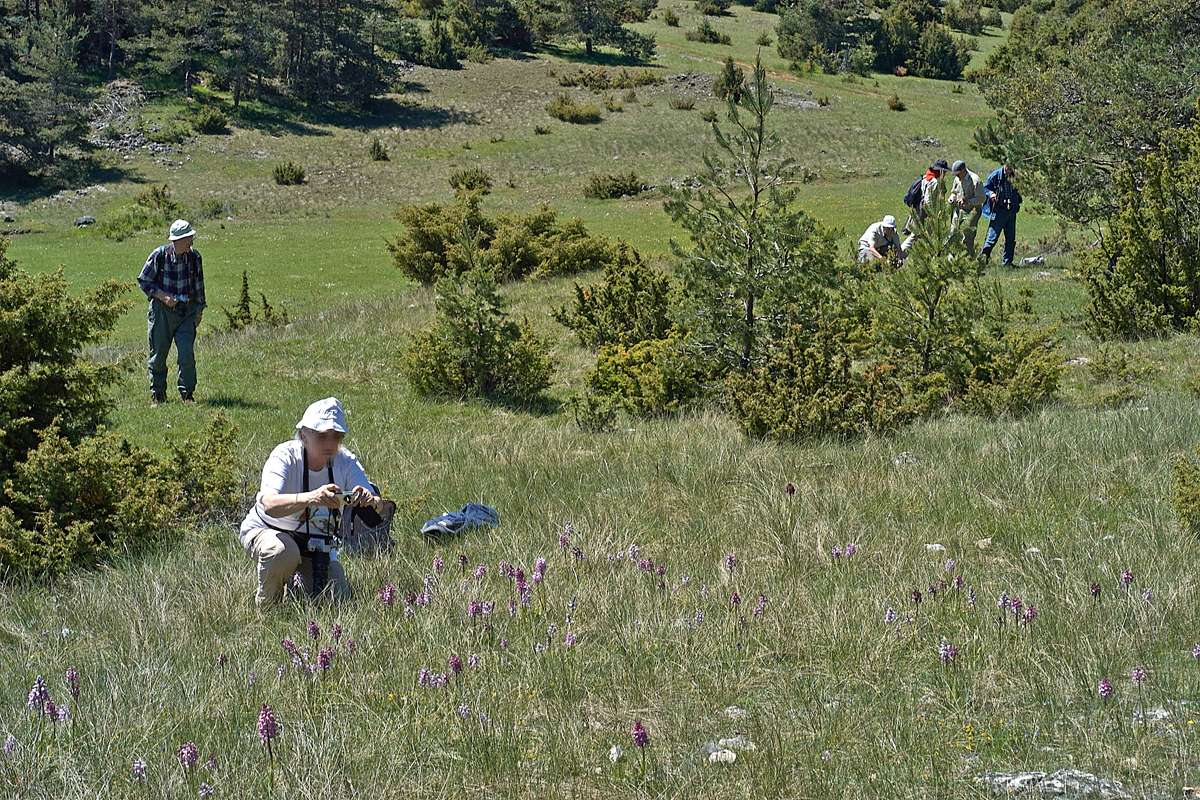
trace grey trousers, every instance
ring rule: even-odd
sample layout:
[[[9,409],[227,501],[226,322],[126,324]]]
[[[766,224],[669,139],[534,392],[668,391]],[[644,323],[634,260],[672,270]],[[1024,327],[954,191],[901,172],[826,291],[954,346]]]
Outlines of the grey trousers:
[[[190,398],[195,391],[197,379],[194,350],[198,319],[203,309],[193,304],[185,304],[172,309],[155,299],[150,301],[148,312],[148,335],[149,349],[148,370],[151,392],[156,397],[164,397],[166,389],[167,362],[173,342],[175,346],[178,366],[177,385],[181,396]]]

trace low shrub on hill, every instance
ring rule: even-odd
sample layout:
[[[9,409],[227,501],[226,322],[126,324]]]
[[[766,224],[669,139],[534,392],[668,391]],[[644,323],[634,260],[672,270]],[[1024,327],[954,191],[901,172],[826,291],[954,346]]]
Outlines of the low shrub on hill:
[[[293,162],[290,161],[277,164],[273,167],[272,174],[275,183],[282,186],[299,185],[304,184],[306,175],[303,168]]]
[[[407,276],[424,284],[430,284],[447,274],[456,274],[465,270],[472,259],[492,271],[498,281],[566,275],[603,268],[621,256],[619,244],[606,238],[590,235],[580,219],[563,220],[548,206],[526,214],[502,214],[490,219],[480,209],[478,195],[471,194],[449,205],[437,203],[403,208],[396,214],[405,229],[399,236],[386,242],[395,266]],[[473,245],[478,253],[464,252],[460,232],[464,223],[478,234]]]
[[[574,124],[594,124],[601,121],[600,109],[596,105],[589,103],[579,103],[567,95],[561,94],[546,106],[546,110],[549,115],[562,121]]]
[[[537,334],[527,319],[519,323],[510,320],[498,292],[493,271],[479,264],[473,264],[459,275],[446,274],[437,282],[436,320],[428,330],[419,333],[403,353],[401,367],[416,392],[422,396],[459,399],[476,398],[523,404],[535,403],[552,381],[554,369],[549,343]],[[466,241],[461,247],[468,251],[475,246]]]
[[[98,224],[97,228],[103,237],[117,241],[122,241],[138,232],[166,225],[183,214],[183,206],[175,200],[169,188],[165,185],[150,187],[136,195],[133,204]]]
[[[192,120],[192,125],[197,133],[208,135],[216,135],[228,133],[228,117],[218,109],[206,106],[200,109]]]
[[[493,185],[493,180],[486,170],[479,167],[470,167],[456,170],[450,174],[448,181],[457,196],[462,196],[470,193],[489,194]]]
[[[713,44],[727,45],[731,45],[731,37],[727,34],[721,32],[714,28],[707,18],[703,18],[697,29],[685,32],[685,38],[690,41]]]
[[[651,339],[666,339],[672,331],[673,297],[677,290],[672,280],[666,273],[647,264],[633,248],[621,242],[617,257],[605,267],[603,277],[599,282],[588,285],[575,284],[573,301],[553,311],[555,320],[574,332],[583,346],[593,349],[616,344],[631,344]]]
[[[643,189],[643,183],[640,177],[634,172],[627,173],[603,174],[590,175],[583,191],[585,196],[594,199],[615,199],[620,197],[638,195]]]

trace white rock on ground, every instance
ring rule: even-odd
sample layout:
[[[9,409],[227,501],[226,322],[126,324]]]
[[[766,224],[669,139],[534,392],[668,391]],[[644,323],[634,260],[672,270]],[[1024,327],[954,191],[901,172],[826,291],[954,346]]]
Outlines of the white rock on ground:
[[[985,784],[995,796],[1025,798],[1054,797],[1069,800],[1125,800],[1132,797],[1119,782],[1101,778],[1093,774],[1071,769],[1061,769],[1049,774],[1037,771],[1019,772],[990,772],[978,777],[977,782]]]

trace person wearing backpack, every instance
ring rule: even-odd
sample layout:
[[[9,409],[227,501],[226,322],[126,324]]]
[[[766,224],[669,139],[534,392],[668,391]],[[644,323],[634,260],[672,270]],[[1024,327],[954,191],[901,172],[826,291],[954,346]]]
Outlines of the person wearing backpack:
[[[988,232],[979,258],[987,261],[1000,236],[1004,234],[1003,266],[1012,268],[1015,251],[1016,220],[1022,201],[1022,197],[1013,183],[1015,176],[1015,168],[1010,164],[1005,164],[990,173],[984,184],[985,201],[983,215],[989,219]]]
[[[912,210],[904,228],[908,236],[901,245],[902,251],[908,252],[916,238],[916,227],[927,217],[929,207],[944,175],[950,170],[946,159],[937,159],[924,174],[911,185],[904,198],[904,202]]]
[[[170,226],[168,243],[155,249],[147,258],[137,280],[149,302],[148,313],[149,358],[147,362],[151,392],[151,405],[158,405],[166,400],[167,359],[173,342],[176,348],[178,367],[178,391],[183,402],[192,403],[197,380],[194,350],[197,331],[207,302],[200,252],[192,247],[196,231],[186,220],[177,220]]]

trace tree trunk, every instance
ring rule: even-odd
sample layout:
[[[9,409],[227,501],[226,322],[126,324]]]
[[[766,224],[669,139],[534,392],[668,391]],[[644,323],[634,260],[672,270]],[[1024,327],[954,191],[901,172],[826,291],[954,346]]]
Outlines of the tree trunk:
[[[591,56],[593,53],[593,42],[590,36],[585,38],[585,51],[588,56]]]
[[[753,338],[753,328],[755,320],[754,312],[755,298],[753,293],[749,293],[746,301],[745,320],[745,330],[743,334],[743,338],[742,351],[740,361],[740,369],[744,371],[750,368]]]

